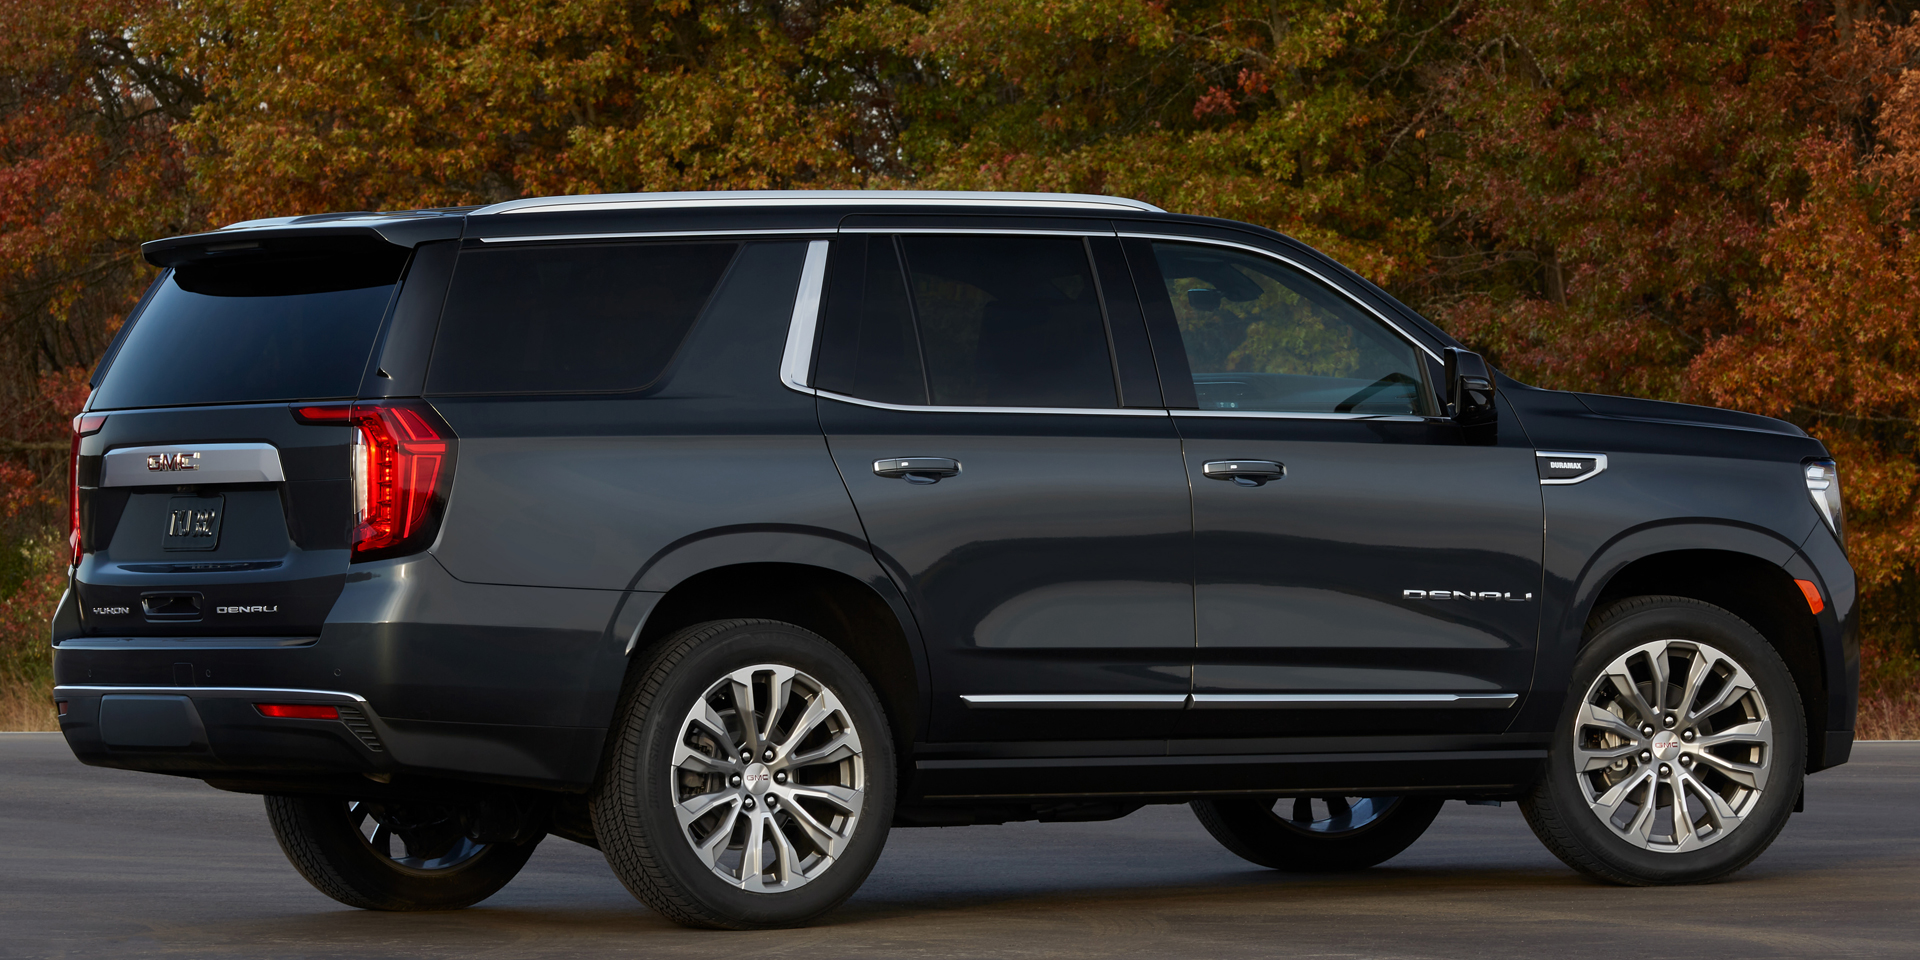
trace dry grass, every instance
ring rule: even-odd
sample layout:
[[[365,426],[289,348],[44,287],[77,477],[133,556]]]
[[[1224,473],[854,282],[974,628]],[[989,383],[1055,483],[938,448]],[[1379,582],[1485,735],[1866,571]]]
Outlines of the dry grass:
[[[0,684],[0,732],[37,731],[54,731],[59,729],[47,685],[39,683],[17,683]]]
[[[1856,740],[1920,740],[1920,693],[1908,690],[1904,696],[1884,695],[1862,699],[1856,730]]]

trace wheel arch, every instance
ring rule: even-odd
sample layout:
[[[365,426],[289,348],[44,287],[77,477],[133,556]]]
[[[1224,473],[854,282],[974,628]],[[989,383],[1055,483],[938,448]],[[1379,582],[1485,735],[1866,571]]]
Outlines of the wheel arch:
[[[1799,553],[1793,544],[1768,531],[1725,524],[1678,524],[1658,527],[1621,538],[1595,558],[1562,624],[1570,668],[1572,655],[1592,639],[1592,618],[1615,602],[1636,596],[1665,595],[1685,597],[1718,606],[1741,618],[1765,637],[1785,661],[1801,697],[1807,727],[1808,771],[1830,766],[1825,757],[1831,682],[1830,654],[1820,619],[1812,613],[1789,568]]]
[[[742,618],[780,620],[818,633],[849,656],[872,682],[892,725],[896,751],[904,758],[925,726],[929,680],[919,632],[904,600],[863,543],[783,531],[756,530],[727,533],[696,540],[644,567],[635,579],[636,590],[661,593],[637,629],[628,671],[643,659],[638,654],[684,627],[711,620]]]

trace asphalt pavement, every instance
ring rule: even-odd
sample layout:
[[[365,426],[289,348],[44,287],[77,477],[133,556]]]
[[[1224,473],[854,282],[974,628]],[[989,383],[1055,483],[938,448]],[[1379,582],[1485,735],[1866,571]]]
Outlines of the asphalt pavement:
[[[878,868],[855,898],[815,927],[739,934],[676,927],[631,899],[595,850],[550,837],[512,885],[478,907],[440,914],[383,914],[346,908],[314,891],[283,861],[257,798],[219,792],[194,781],[81,766],[56,734],[0,734],[0,957],[535,957],[756,958],[1085,957],[1552,958],[1920,957],[1920,742],[1860,743],[1852,763],[1809,779],[1806,808],[1758,862],[1728,882],[1684,888],[1626,889],[1585,882],[1549,855],[1530,834],[1518,810],[1449,804],[1427,836],[1399,858],[1366,872],[1329,878],[1281,874],[1245,863],[1216,845],[1184,807],[1150,807],[1116,822],[895,830]]]

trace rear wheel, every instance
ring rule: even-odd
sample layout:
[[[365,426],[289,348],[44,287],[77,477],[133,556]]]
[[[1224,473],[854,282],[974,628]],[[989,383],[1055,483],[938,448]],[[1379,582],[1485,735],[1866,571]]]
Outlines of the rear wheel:
[[[324,797],[267,796],[265,804],[274,833],[288,859],[317,890],[347,905],[368,909],[403,911],[463,908],[492,896],[514,878],[535,850],[542,833],[520,843],[480,843],[468,837],[469,812],[457,806],[438,803],[355,801]]]
[[[1191,805],[1203,826],[1230,851],[1254,863],[1279,870],[1302,872],[1335,872],[1362,869],[1385,861],[1404,851],[1425,832],[1439,812],[1443,800],[1436,798],[1400,796],[1366,797],[1282,797],[1194,801]]]
[[[677,922],[698,927],[749,929],[802,924],[838,906],[860,886],[878,858],[892,819],[895,757],[879,699],[857,667],[835,646],[801,627],[772,621],[734,620],[695,625],[667,639],[642,663],[615,727],[609,767],[591,802],[595,832],[617,877],[644,903]]]

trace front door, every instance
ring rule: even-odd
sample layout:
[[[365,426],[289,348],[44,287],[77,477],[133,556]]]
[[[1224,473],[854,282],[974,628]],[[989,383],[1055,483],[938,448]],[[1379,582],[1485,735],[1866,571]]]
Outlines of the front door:
[[[1192,707],[1182,722],[1185,736],[1212,738],[1496,732],[1505,728],[1531,677],[1539,613],[1542,508],[1533,453],[1510,413],[1493,436],[1468,434],[1438,413],[1430,355],[1416,341],[1309,268],[1241,247],[1132,239],[1125,241],[1156,333],[1182,347],[1161,359],[1171,405],[1182,439],[1194,505],[1197,647]]]
[[[873,233],[836,239],[815,378],[822,425],[877,557],[904,589],[925,638],[932,682],[931,739],[946,741],[1137,741],[1136,748],[1157,752],[1186,705],[1193,647],[1189,503],[1178,438],[1160,399],[1131,289],[1111,316],[1098,284],[1099,250],[1119,257],[1115,240],[1053,235],[958,235]],[[1127,375],[1144,363],[1145,379]]]

